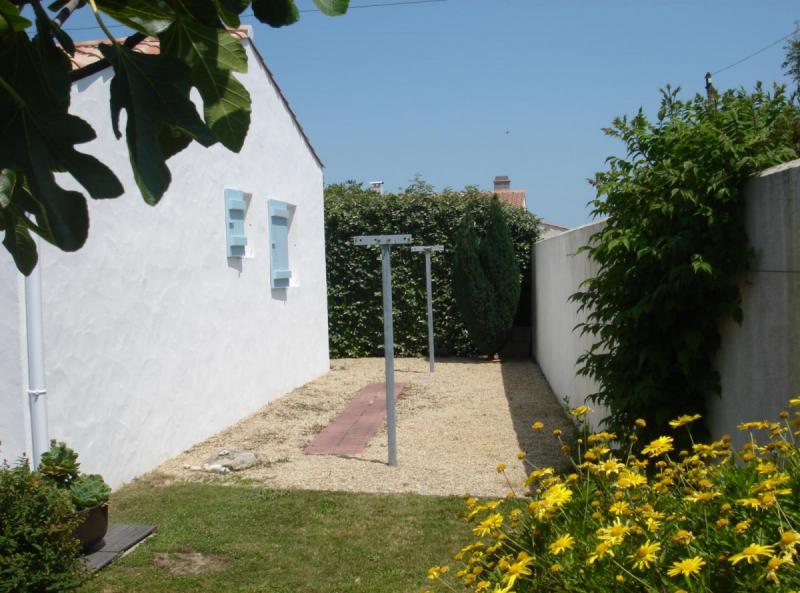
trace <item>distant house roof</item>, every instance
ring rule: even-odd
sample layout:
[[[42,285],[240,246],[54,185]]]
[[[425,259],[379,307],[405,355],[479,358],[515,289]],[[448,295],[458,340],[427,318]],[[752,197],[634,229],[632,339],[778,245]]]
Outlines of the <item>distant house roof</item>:
[[[72,65],[73,75],[73,82],[82,79],[110,66],[105,62],[98,46],[111,44],[108,40],[93,40],[75,43],[75,56],[69,56]],[[243,40],[248,39],[251,48],[271,83],[277,92],[309,150],[320,167],[325,167],[298,120],[288,101],[252,40],[252,26],[244,25],[237,29],[229,31],[231,35]],[[160,54],[159,40],[155,37],[145,37],[133,47],[134,51],[145,54]],[[88,68],[94,64],[104,65],[98,69]],[[121,43],[125,41],[125,38],[117,40]]]
[[[500,200],[517,207],[526,208],[526,191],[517,189],[499,189],[492,192],[495,196],[496,194]]]

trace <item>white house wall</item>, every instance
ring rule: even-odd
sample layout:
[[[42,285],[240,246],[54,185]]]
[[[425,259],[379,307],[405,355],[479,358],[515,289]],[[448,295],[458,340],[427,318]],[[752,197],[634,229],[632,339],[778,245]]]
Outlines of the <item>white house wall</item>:
[[[47,245],[41,256],[50,437],[64,440],[80,453],[84,471],[102,473],[113,486],[123,483],[248,414],[273,399],[329,369],[324,244],[322,171],[247,42],[249,72],[238,76],[252,94],[252,124],[241,154],[235,155],[218,145],[207,150],[194,144],[168,161],[174,181],[157,207],[146,206],[136,190],[124,141],[114,140],[108,109],[110,69],[76,83],[73,87],[73,112],[91,122],[99,139],[80,148],[111,165],[128,192],[116,200],[90,201],[91,230],[84,249],[69,255]],[[267,199],[279,199],[295,206],[289,239],[293,286],[287,289],[270,289]],[[224,187],[233,187],[252,194],[245,226],[251,258],[227,259],[226,254]]]
[[[0,345],[2,349],[0,356],[0,463],[5,460],[11,463],[23,452],[27,450],[26,437],[27,419],[24,394],[27,384],[23,375],[23,362],[25,358],[24,326],[23,291],[23,278],[17,271],[11,258],[4,254],[0,259],[0,336]]]

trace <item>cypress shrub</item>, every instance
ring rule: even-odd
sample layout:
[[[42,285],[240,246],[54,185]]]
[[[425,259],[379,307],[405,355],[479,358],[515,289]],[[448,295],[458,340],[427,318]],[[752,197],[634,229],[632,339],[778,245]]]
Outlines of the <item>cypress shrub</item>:
[[[494,291],[496,306],[496,334],[497,350],[508,340],[520,301],[521,282],[519,266],[515,256],[512,238],[498,198],[496,196],[491,199],[489,210],[489,220],[486,235],[480,246],[480,260],[486,277]]]
[[[453,258],[453,291],[457,307],[470,338],[478,351],[484,353],[494,353],[496,349],[495,339],[497,331],[494,325],[498,318],[497,301],[494,289],[484,271],[478,249],[479,245],[478,239],[471,216],[467,215],[462,222],[457,236]]]
[[[521,286],[518,266],[510,233],[498,197],[493,197],[489,205],[488,222],[484,238],[479,242],[471,216],[466,215],[460,229],[455,249],[453,275],[455,301],[473,344],[479,352],[492,356],[508,341],[518,306]]]

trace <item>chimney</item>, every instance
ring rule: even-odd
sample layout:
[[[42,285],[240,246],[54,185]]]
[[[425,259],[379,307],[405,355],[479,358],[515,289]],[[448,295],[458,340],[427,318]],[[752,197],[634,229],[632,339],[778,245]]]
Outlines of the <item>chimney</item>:
[[[384,195],[384,180],[377,180],[368,182],[371,189],[380,195]]]
[[[506,190],[510,190],[510,180],[508,176],[504,175],[500,176],[496,176],[494,179],[494,191]]]

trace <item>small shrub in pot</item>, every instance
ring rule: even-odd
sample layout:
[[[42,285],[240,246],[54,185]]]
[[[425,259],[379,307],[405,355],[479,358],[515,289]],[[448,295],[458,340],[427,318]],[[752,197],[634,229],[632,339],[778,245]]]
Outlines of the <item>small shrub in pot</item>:
[[[84,564],[80,557],[80,544],[73,534],[81,519],[76,515],[69,493],[38,473],[30,470],[24,457],[13,468],[6,465],[0,466],[0,593],[21,592],[68,591],[77,587],[86,578]]]

